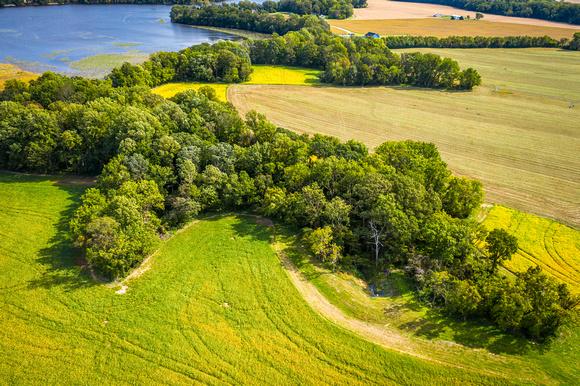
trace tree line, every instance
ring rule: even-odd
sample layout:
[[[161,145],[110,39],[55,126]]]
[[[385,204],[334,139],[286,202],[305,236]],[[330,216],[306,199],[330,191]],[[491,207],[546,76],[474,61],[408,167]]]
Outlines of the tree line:
[[[520,48],[543,47],[555,47],[568,48],[571,42],[567,39],[556,40],[548,36],[539,37],[525,36],[492,37],[480,36],[451,36],[442,38],[431,36],[401,36],[386,36],[384,38],[388,47],[393,49],[404,48]]]
[[[356,270],[370,277],[393,267],[403,267],[417,283],[420,297],[447,312],[462,317],[486,317],[504,330],[519,331],[539,341],[553,335],[576,303],[565,285],[559,285],[537,269],[531,269],[512,280],[498,271],[501,261],[510,257],[517,247],[517,241],[503,230],[485,231],[471,216],[483,202],[481,183],[452,175],[433,144],[409,141],[384,143],[372,154],[360,141],[341,142],[334,137],[300,135],[277,127],[254,111],[242,118],[231,104],[219,102],[212,88],[183,92],[168,100],[151,93],[144,81],[135,86],[113,85],[112,79],[92,80],[46,73],[32,82],[8,81],[0,97],[0,168],[19,171],[98,174],[98,184],[86,191],[70,222],[71,237],[95,269],[111,278],[124,276],[155,249],[160,237],[185,224],[203,211],[250,210],[302,229],[304,243],[319,261],[333,269]]]
[[[576,4],[563,1],[553,0],[496,0],[492,1],[486,0],[395,0],[406,2],[433,3],[451,6],[468,10],[508,16],[535,18],[568,23],[573,24],[580,24],[580,4]]]
[[[242,28],[240,29],[262,28],[254,31],[259,32],[270,33],[275,32],[281,34],[285,33],[274,29],[270,32],[264,27],[268,22],[267,13],[282,18],[270,21],[278,29],[283,27],[283,21],[288,16],[277,13],[283,13],[303,16],[307,15],[324,16],[331,19],[345,19],[353,15],[353,6],[358,8],[367,6],[366,0],[286,0],[274,1],[268,0],[261,3],[257,3],[249,1],[242,1],[236,4],[223,4],[219,6],[208,6],[208,4],[190,7],[175,7],[176,18],[172,17],[172,21],[187,24],[195,24],[190,21],[183,22],[179,20],[199,20],[199,23],[208,22],[218,22],[214,19],[225,19],[219,23],[228,23],[232,25],[238,25],[249,24],[250,28]]]
[[[206,26],[220,27],[246,30],[263,33],[271,34],[276,33],[281,35],[304,28],[318,27],[326,29],[330,28],[326,22],[314,16],[306,15],[301,16],[294,14],[286,15],[278,13],[271,13],[265,10],[257,11],[251,7],[256,3],[248,3],[244,4],[227,4],[216,6],[195,7],[187,6],[173,6],[170,14],[172,22],[182,24]]]

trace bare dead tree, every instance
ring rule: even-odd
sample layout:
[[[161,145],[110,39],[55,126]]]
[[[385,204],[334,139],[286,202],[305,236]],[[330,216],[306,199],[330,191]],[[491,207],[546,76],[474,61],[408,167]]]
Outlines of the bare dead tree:
[[[380,249],[383,245],[383,244],[380,240],[381,237],[383,232],[383,227],[377,227],[376,223],[372,220],[370,220],[369,223],[370,233],[372,241],[370,242],[372,243],[374,247],[375,257],[375,266],[378,266],[378,261],[379,257]]]

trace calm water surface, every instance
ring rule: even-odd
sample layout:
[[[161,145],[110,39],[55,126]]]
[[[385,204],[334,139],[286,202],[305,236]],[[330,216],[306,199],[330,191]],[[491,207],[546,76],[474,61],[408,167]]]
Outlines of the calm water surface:
[[[14,63],[27,70],[39,72],[48,70],[66,73],[83,72],[75,68],[74,62],[86,57],[101,54],[129,54],[137,56],[159,51],[176,51],[192,45],[207,42],[214,42],[221,39],[237,39],[231,35],[171,23],[169,18],[170,6],[156,5],[67,5],[17,8],[0,8],[0,62]]]

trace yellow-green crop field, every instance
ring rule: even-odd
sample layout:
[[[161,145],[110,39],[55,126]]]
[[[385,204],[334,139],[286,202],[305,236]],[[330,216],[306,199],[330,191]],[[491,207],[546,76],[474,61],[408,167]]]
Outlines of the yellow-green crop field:
[[[164,243],[148,263],[148,270],[130,280],[125,294],[117,294],[118,286],[97,282],[81,267],[82,261],[65,237],[66,223],[83,189],[67,180],[0,173],[0,305],[0,380],[9,384],[225,384],[458,384],[505,384],[519,382],[507,375],[480,369],[473,370],[416,358],[385,349],[364,340],[322,318],[310,308],[290,281],[271,244],[272,231],[249,217],[229,216],[207,218],[191,225]]]
[[[455,173],[483,181],[487,201],[554,218],[575,226],[580,226],[580,132],[580,53],[550,49],[424,49],[421,52],[432,52],[458,60],[462,67],[472,66],[482,73],[483,85],[470,92],[451,92],[438,90],[400,87],[305,87],[261,85],[230,86],[228,98],[241,113],[253,110],[263,113],[277,125],[300,132],[332,135],[345,140],[354,139],[364,142],[372,148],[388,140],[416,140],[435,143],[444,159]]]
[[[279,66],[254,65],[250,80],[241,84],[250,84],[254,85],[259,84],[288,85],[310,85],[318,83],[318,75],[320,71],[316,70],[295,67]],[[227,96],[228,84],[212,83],[178,82],[173,83],[169,83],[156,87],[152,91],[166,98],[170,98],[180,92],[192,89],[197,90],[203,86],[208,86],[213,88],[216,92],[217,97],[222,101],[227,101]]]
[[[152,92],[153,92],[166,98],[170,98],[179,93],[189,90],[198,90],[202,87],[207,86],[213,88],[216,93],[217,98],[221,101],[226,102],[227,100],[227,92],[228,84],[208,83],[179,82],[178,82],[164,84],[153,89]]]
[[[580,232],[555,221],[501,206],[494,206],[489,212],[484,222],[485,226],[490,229],[497,228],[503,228],[518,238],[519,250],[510,260],[504,263],[504,267],[513,272],[522,272],[533,266],[539,265],[544,271],[562,282],[568,284],[573,292],[580,293]]]
[[[318,78],[320,71],[311,69],[295,67],[262,65],[254,65],[253,70],[249,81],[245,82],[245,84],[261,84],[284,85],[310,85],[319,83]]]

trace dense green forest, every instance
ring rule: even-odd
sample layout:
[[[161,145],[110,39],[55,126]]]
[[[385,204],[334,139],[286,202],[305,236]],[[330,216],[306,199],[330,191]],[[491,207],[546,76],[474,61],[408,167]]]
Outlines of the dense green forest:
[[[429,3],[433,3],[451,6],[479,12],[483,12],[502,15],[511,16],[543,19],[574,24],[580,24],[580,4],[576,4],[563,1],[553,0],[449,0],[396,0],[394,1]]]
[[[29,84],[10,80],[0,95],[0,168],[20,171],[98,174],[98,185],[87,190],[69,225],[72,238],[94,268],[110,278],[124,276],[155,248],[159,237],[183,225],[200,213],[210,211],[251,210],[303,229],[305,243],[317,258],[334,269],[357,270],[371,276],[393,266],[404,268],[417,284],[421,298],[459,317],[487,317],[505,330],[520,331],[539,341],[552,335],[565,320],[575,301],[564,285],[560,285],[535,268],[510,280],[498,271],[499,262],[514,254],[518,241],[500,229],[488,233],[470,217],[483,200],[481,183],[452,175],[433,144],[414,142],[386,142],[371,154],[363,144],[353,141],[342,143],[334,137],[298,135],[275,126],[254,111],[242,119],[232,105],[218,101],[212,88],[184,92],[168,100],[151,93],[144,80],[131,87],[126,83],[113,84],[113,76],[106,80],[93,80],[46,73]],[[131,75],[134,80],[144,73]]]
[[[271,13],[265,10],[258,11],[251,8],[247,8],[243,5],[224,4],[219,6],[194,7],[186,6],[173,6],[170,14],[172,22],[193,25],[221,27],[247,30],[257,32],[270,34],[275,33],[283,35],[291,31],[296,31],[304,28],[319,27],[328,30],[330,28],[326,22],[314,16],[306,15],[301,16],[294,14],[286,15],[279,13]]]
[[[210,25],[221,26],[227,24],[234,28],[244,29],[267,33],[275,32],[282,34],[290,30],[295,30],[300,28],[284,28],[284,21],[289,15],[310,15],[323,16],[333,19],[345,19],[353,15],[353,7],[367,7],[366,0],[290,0],[272,1],[268,0],[260,4],[249,1],[242,1],[236,4],[225,4],[220,7],[201,6],[185,7],[175,7],[172,11],[172,21],[187,24],[196,24],[191,21],[196,20],[198,25]],[[289,27],[294,27],[293,23],[289,23]],[[274,23],[270,28],[269,23]],[[205,24],[207,23],[219,23],[217,24]],[[277,14],[282,12],[287,14]]]

